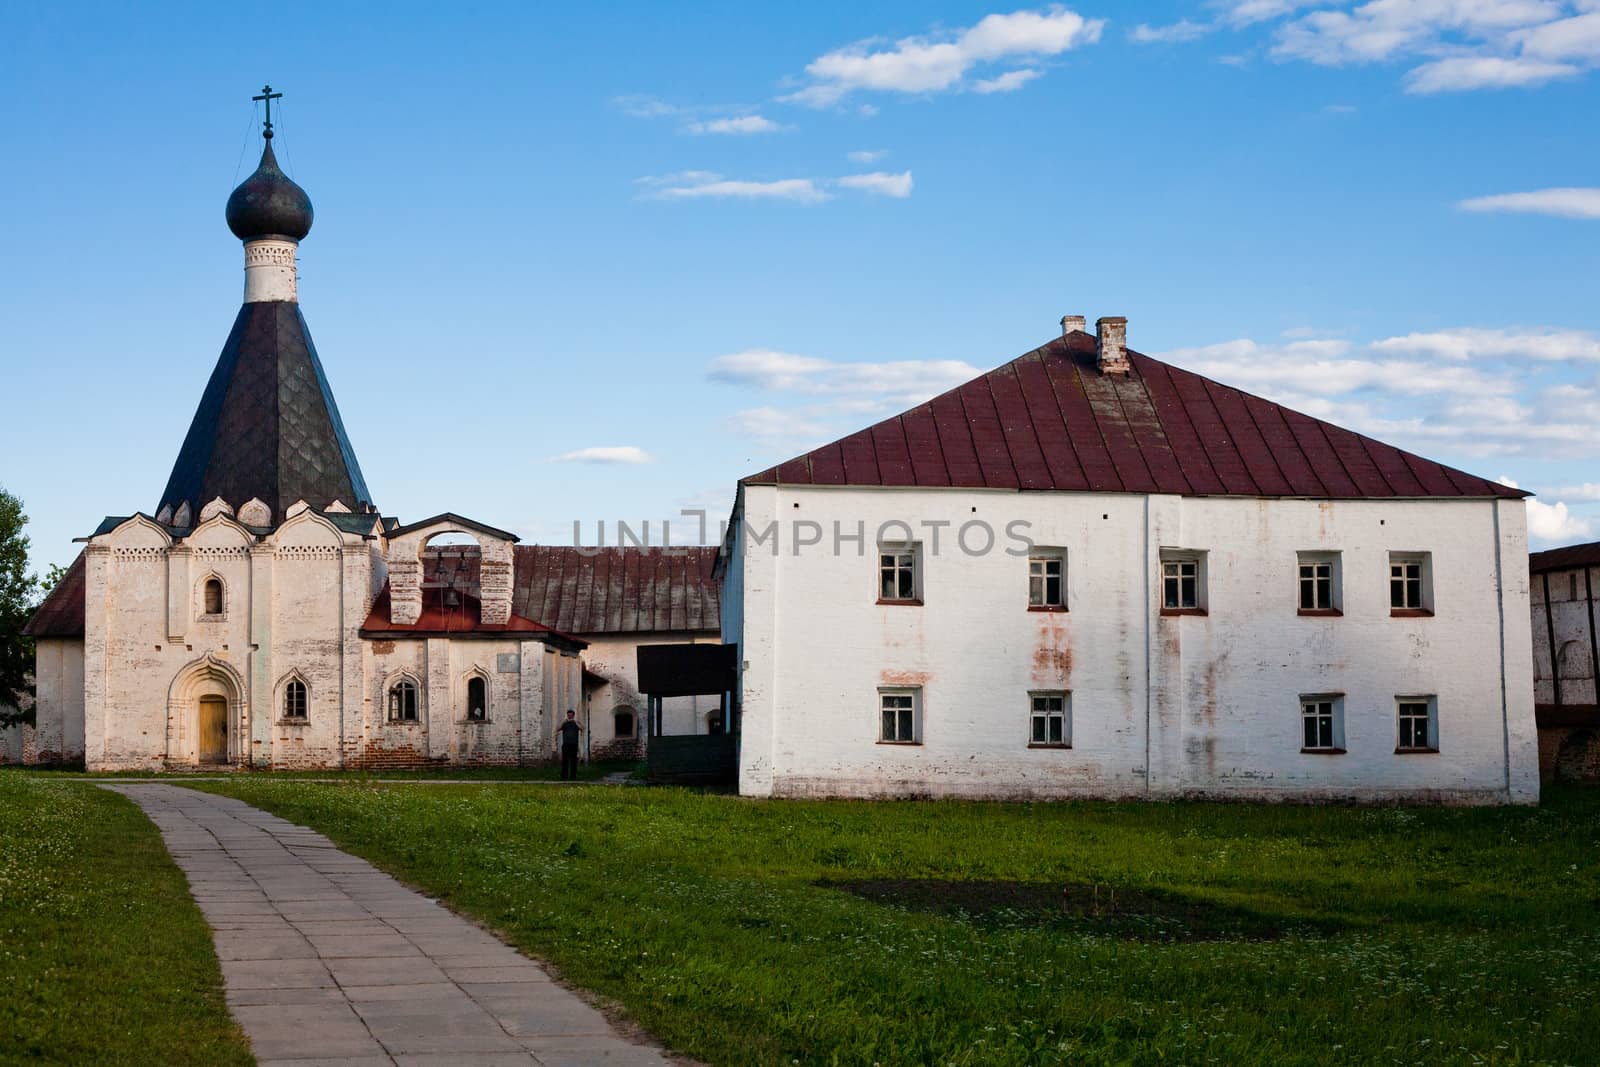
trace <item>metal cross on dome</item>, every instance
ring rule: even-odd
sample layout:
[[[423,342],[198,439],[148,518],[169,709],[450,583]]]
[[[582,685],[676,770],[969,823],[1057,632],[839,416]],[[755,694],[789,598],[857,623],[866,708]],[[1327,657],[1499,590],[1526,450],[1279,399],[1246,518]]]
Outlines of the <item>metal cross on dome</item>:
[[[273,135],[270,115],[271,101],[283,97],[281,92],[274,93],[269,85],[264,85],[261,95],[253,96],[252,101],[265,101],[264,138],[271,139]]]

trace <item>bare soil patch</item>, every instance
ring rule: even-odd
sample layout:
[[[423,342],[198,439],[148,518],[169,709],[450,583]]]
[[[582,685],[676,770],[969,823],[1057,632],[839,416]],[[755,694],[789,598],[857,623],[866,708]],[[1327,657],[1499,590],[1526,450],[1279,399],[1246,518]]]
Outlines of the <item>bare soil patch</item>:
[[[987,928],[1052,927],[1066,932],[1094,934],[1138,941],[1183,942],[1228,940],[1273,941],[1286,936],[1333,932],[1329,923],[1296,921],[1167,891],[1085,883],[919,879],[878,879],[874,880],[820,880],[816,885],[853,894],[875,903],[952,918]]]

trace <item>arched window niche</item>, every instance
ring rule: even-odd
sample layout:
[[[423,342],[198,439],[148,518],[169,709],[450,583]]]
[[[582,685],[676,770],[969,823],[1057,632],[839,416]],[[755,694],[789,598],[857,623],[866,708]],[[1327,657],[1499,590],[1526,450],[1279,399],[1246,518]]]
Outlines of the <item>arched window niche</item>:
[[[632,739],[636,736],[637,722],[636,712],[630,707],[620,706],[613,711],[614,738],[621,740]]]
[[[212,575],[203,580],[201,592],[202,613],[208,617],[220,617],[224,614],[225,602],[225,592],[223,583],[219,577]]]
[[[488,720],[488,687],[487,680],[482,674],[473,674],[468,677],[466,685],[466,696],[465,719],[469,722],[484,722]]]

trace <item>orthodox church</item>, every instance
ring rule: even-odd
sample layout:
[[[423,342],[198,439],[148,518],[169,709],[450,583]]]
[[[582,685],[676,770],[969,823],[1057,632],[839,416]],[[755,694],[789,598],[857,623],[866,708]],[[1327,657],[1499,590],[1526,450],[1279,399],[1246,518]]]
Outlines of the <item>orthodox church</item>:
[[[226,222],[245,249],[245,297],[154,510],[106,518],[28,625],[37,644],[35,762],[82,760],[92,771],[194,767],[360,768],[460,764],[521,765],[550,759],[554,726],[570,709],[579,712],[591,756],[640,756],[645,739],[633,652],[640,643],[716,641],[718,606],[714,549],[583,549],[520,545],[512,533],[449,512],[408,524],[382,513],[366,483],[297,298],[296,251],[314,222],[311,200],[275,160],[269,111],[260,165],[227,199]],[[721,724],[687,697],[664,709],[668,732],[703,733]]]

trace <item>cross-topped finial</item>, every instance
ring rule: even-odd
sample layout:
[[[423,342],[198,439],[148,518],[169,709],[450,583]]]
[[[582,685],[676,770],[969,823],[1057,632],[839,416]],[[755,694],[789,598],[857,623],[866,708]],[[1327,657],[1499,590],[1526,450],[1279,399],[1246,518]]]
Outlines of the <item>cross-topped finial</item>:
[[[253,96],[252,101],[265,101],[264,138],[268,140],[272,139],[273,133],[270,115],[271,101],[282,97],[282,92],[274,93],[269,85],[264,85],[262,95]]]

